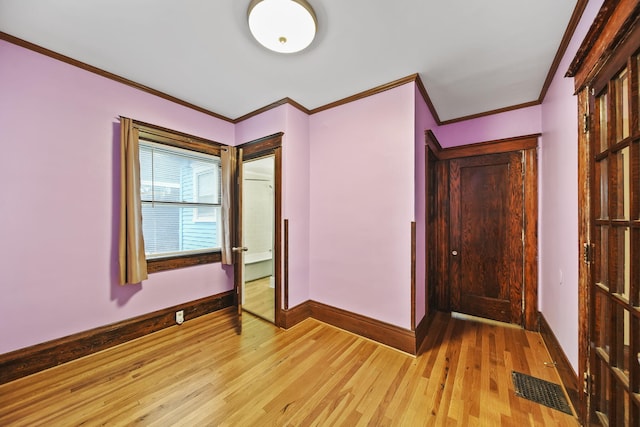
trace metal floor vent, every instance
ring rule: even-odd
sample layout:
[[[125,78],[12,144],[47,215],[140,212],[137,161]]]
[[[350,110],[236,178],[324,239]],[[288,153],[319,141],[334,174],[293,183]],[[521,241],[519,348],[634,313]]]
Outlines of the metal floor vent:
[[[574,415],[565,395],[563,390],[560,385],[553,383],[518,372],[512,370],[512,376],[515,389],[516,395],[535,402],[571,415]]]

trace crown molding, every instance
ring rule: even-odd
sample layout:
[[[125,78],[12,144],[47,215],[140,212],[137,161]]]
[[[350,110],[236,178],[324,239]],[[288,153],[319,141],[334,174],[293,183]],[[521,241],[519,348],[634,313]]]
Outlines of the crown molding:
[[[222,115],[190,103],[165,93],[69,57],[0,31],[0,40],[6,41],[104,77],[154,95],[164,99],[230,123],[236,124],[275,108],[288,104],[306,114],[311,115],[377,94],[413,82],[417,87],[437,125],[444,125],[497,114],[541,104],[551,83],[563,56],[586,7],[588,0],[578,0],[570,21],[549,71],[538,99],[516,105],[446,120],[441,120],[422,80],[418,73],[413,74],[341,99],[313,109],[309,109],[291,98],[286,97],[234,119]]]

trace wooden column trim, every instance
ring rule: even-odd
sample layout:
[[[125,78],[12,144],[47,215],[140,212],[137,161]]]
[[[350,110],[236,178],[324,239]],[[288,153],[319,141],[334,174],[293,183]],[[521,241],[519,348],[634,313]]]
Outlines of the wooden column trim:
[[[283,275],[284,289],[284,310],[289,310],[289,220],[284,218],[284,248],[283,255],[284,271]]]
[[[590,218],[591,212],[590,184],[593,176],[593,172],[590,160],[591,154],[591,147],[589,141],[589,134],[584,132],[581,128],[581,122],[579,119],[578,124],[578,217],[578,297],[578,373],[580,379],[589,371],[590,348],[589,340],[590,295],[591,271],[590,265],[584,262],[579,255],[583,253],[583,245],[590,244],[591,240]],[[589,88],[586,87],[578,93],[578,117],[588,114],[589,106]],[[584,421],[589,419],[590,403],[587,395],[580,391],[579,396],[580,405],[576,408],[580,419]]]
[[[436,309],[444,311],[451,312],[450,295],[450,281],[449,279],[450,259],[449,255],[450,251],[449,219],[450,213],[450,198],[449,179],[450,169],[448,161],[442,161],[437,163],[437,177],[439,184],[437,190],[438,208],[437,232],[437,240],[439,247],[438,265],[437,269],[438,273],[438,281],[436,289]]]
[[[274,219],[275,227],[274,240],[277,244],[274,249],[274,271],[279,272],[275,276],[275,311],[274,322],[276,326],[282,327],[283,323],[284,306],[288,306],[288,297],[283,301],[283,291],[282,287],[283,265],[282,261],[283,253],[282,240],[283,242],[282,229],[282,150],[281,146],[276,146],[273,151],[275,157],[274,161],[275,171],[274,183],[275,189],[275,195],[274,199],[275,207]],[[281,136],[277,139],[281,142]]]
[[[411,330],[414,331],[416,327],[416,269],[417,265],[416,260],[416,222],[412,220],[411,225]]]
[[[524,287],[525,307],[523,326],[528,330],[537,330],[538,326],[538,217],[538,161],[537,148],[532,148],[523,151],[524,159],[524,214],[524,278],[523,283]]]

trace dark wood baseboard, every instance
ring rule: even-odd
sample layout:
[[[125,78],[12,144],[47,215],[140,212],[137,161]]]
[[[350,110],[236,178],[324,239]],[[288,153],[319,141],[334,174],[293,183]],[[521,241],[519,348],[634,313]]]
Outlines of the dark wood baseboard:
[[[579,405],[579,395],[580,391],[578,377],[564,352],[561,347],[553,331],[542,313],[539,313],[539,331],[544,341],[552,359],[555,364],[560,377],[574,408],[579,415],[581,413]]]
[[[305,302],[287,310],[283,310],[282,314],[283,324],[283,328],[287,329],[292,327],[306,319],[311,317],[310,301],[305,301]]]
[[[424,316],[417,326],[415,332],[415,343],[416,350],[414,354],[419,354],[421,347],[427,336],[432,322],[435,316],[436,311],[432,311],[431,314]]]
[[[219,294],[167,308],[112,324],[93,329],[0,355],[0,385],[14,380],[108,348],[168,327],[176,325],[175,320],[175,311],[184,309],[184,317],[186,321],[202,315],[228,307],[233,306],[233,291]]]
[[[419,346],[416,345],[416,334],[412,331],[405,329],[354,313],[314,301],[309,300],[289,310],[284,311],[284,328],[289,328],[310,317],[320,321],[406,352],[415,355]],[[433,316],[427,320],[423,319],[419,327],[422,334],[422,341],[426,336],[428,327]]]
[[[416,354],[416,341],[414,331],[405,329],[370,318],[344,310],[313,301],[309,301],[311,317],[323,322],[389,346],[414,355]]]

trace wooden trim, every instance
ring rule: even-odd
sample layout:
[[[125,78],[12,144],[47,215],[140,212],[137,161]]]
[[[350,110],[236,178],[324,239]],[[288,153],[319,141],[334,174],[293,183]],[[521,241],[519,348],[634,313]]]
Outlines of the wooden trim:
[[[274,271],[278,273],[275,274],[275,293],[274,322],[276,326],[282,327],[283,320],[282,319],[283,308],[282,281],[282,218],[282,148],[279,146],[273,149],[275,173],[274,180],[275,192],[274,201],[275,205],[274,220],[275,231],[274,236],[274,242],[277,242],[274,249]],[[288,306],[288,296],[284,302],[284,306]]]
[[[106,78],[145,92],[224,121],[236,124],[248,119],[285,104],[289,104],[306,114],[310,115],[377,94],[411,82],[415,83],[437,125],[444,125],[457,122],[464,121],[541,104],[550,83],[559,63],[558,58],[566,49],[565,38],[570,39],[575,29],[573,20],[577,10],[581,6],[580,16],[584,8],[583,1],[586,5],[586,0],[579,0],[571,20],[547,77],[538,100],[528,102],[475,114],[442,121],[437,112],[420,77],[417,73],[373,88],[311,110],[290,98],[286,97],[239,117],[233,119],[203,108],[162,92],[85,63],[0,31],[0,39],[22,47]]]
[[[539,96],[538,101],[542,103],[557,71],[560,63],[572,38],[587,5],[588,0],[578,0],[575,7],[558,49],[546,78]]]
[[[220,156],[220,150],[227,146],[217,142],[182,132],[151,124],[136,120],[132,120],[134,128],[138,130],[139,138],[176,148],[189,150],[216,156]],[[147,259],[147,273],[153,273],[198,265],[221,262],[221,253],[219,249],[208,252],[196,254],[178,254],[178,255]]]
[[[305,302],[290,309],[283,311],[282,316],[282,328],[288,329],[308,318],[311,317],[311,310],[310,301],[305,301]]]
[[[236,124],[253,117],[283,105],[288,104],[309,115],[311,114],[311,111],[305,107],[289,97],[286,97],[282,99],[248,113],[233,120],[233,123]]]
[[[274,134],[250,141],[237,146],[243,149],[243,160],[247,160],[267,155],[269,151],[272,151],[281,146],[282,142],[283,132],[279,132]]]
[[[617,45],[614,52],[611,52],[607,59],[607,62],[600,67],[600,72],[589,81],[590,87],[596,93],[600,93],[609,83],[610,79],[615,74],[628,65],[627,62],[628,58],[633,56],[640,42],[640,26],[635,22],[633,28],[630,33],[626,34],[624,40]],[[640,20],[640,4],[636,10]]]
[[[443,150],[443,149],[437,138],[433,132],[432,130],[428,129],[429,130],[425,130],[425,138],[426,144],[436,156],[439,160],[440,158],[440,154]]]
[[[56,60],[63,62],[100,76],[137,89],[194,110],[219,119],[225,121],[233,123],[231,119],[162,92],[93,66],[61,54],[0,31],[0,39],[44,55]]]
[[[136,120],[132,120],[133,126],[138,129],[139,134],[139,138],[172,146],[183,149],[186,149],[216,156],[220,156],[220,150],[227,146],[227,145],[201,137]]]
[[[437,191],[438,210],[437,217],[437,239],[439,250],[438,263],[437,267],[438,275],[438,281],[436,285],[436,308],[443,311],[449,312],[451,310],[450,297],[450,282],[449,278],[450,262],[450,236],[449,232],[450,212],[450,194],[449,181],[450,169],[448,161],[439,161],[437,164],[437,178],[438,182]]]
[[[542,104],[540,100],[535,100],[527,102],[497,109],[461,117],[447,120],[446,120],[436,124],[441,125],[445,125],[474,119],[487,116],[494,115],[510,111],[516,110],[533,106]]]
[[[162,258],[147,259],[147,270],[148,274],[164,271],[198,265],[221,262],[221,252],[219,251],[200,254],[188,254]]]
[[[323,322],[400,350],[413,355],[416,354],[415,332],[374,319],[350,312],[314,301],[310,301],[311,317]]]
[[[435,108],[429,96],[421,78],[420,79],[420,75],[417,75],[416,80],[416,84],[420,93],[428,108],[432,116],[437,124],[441,124],[441,121]]]
[[[437,312],[434,311],[428,315],[424,316],[417,326],[415,331],[416,349],[416,355],[420,354],[422,349],[421,348],[427,337],[429,331]]]
[[[547,348],[552,360],[554,363],[561,380],[575,410],[579,413],[580,404],[579,397],[580,394],[578,377],[569,361],[553,331],[542,313],[539,313],[539,331]]]
[[[439,159],[444,160],[473,156],[531,149],[537,147],[538,139],[542,134],[528,135],[477,143],[444,149],[438,153]]]
[[[425,130],[426,154],[432,153],[437,160],[435,164],[436,183],[435,188],[436,209],[435,216],[435,224],[431,231],[426,221],[426,229],[427,234],[430,230],[432,235],[427,235],[425,239],[434,240],[437,253],[433,267],[426,263],[427,269],[433,268],[435,271],[433,283],[428,280],[426,292],[428,297],[434,299],[428,303],[429,314],[434,309],[449,312],[450,308],[450,299],[448,274],[449,268],[449,235],[448,231],[449,223],[449,164],[445,161],[440,161],[440,154],[443,149],[434,133],[430,130]],[[426,185],[424,189],[428,189],[428,175],[425,179]],[[425,172],[429,169],[426,164]],[[429,270],[427,270],[427,276],[429,276]],[[426,246],[430,243],[425,241]]]
[[[410,322],[412,331],[415,331],[416,325],[416,269],[417,265],[416,260],[416,222],[412,220],[411,225],[411,291],[411,317]]]
[[[435,109],[417,73],[379,86],[378,86],[322,106],[310,110],[292,99],[287,97],[263,107],[237,118],[232,121],[234,123],[239,123],[250,118],[286,104],[291,105],[308,115],[310,115],[368,97],[415,81],[423,97],[436,121],[439,122]]]
[[[593,172],[591,158],[591,145],[589,141],[589,134],[578,128],[578,186],[577,190],[578,206],[578,254],[582,253],[584,244],[591,244],[591,229],[590,222],[592,206],[590,194],[590,189]],[[583,378],[590,371],[590,337],[589,324],[591,305],[590,307],[591,273],[591,266],[583,261],[579,254],[578,265],[578,370],[579,378]],[[589,113],[589,88],[584,88],[578,94],[578,118]],[[589,419],[590,407],[589,395],[579,392],[580,405],[576,407],[580,419],[584,421]],[[579,119],[578,124],[579,128],[581,124]]]
[[[629,29],[640,17],[640,3],[636,0],[617,0],[615,1],[606,1],[603,5],[583,42],[566,75],[575,78],[574,84],[576,92],[585,86],[590,85],[592,80],[601,72],[602,68],[609,60],[623,40]]]
[[[537,100],[531,101],[493,110],[452,119],[441,121],[437,118],[436,123],[439,125],[444,125],[474,119],[506,112],[529,107],[542,104],[568,46],[572,38],[587,5],[588,0],[578,0],[573,12],[569,23],[566,29],[558,49],[548,72]]]
[[[418,79],[418,74],[413,74],[406,77],[390,82],[356,94],[331,103],[325,105],[311,110],[310,114],[314,114],[326,110],[355,101],[390,90],[408,83],[414,82]]]
[[[14,351],[0,356],[0,385],[8,382],[114,346],[157,331],[169,327],[179,327],[175,322],[175,311],[184,309],[184,317],[186,321],[233,305],[233,291],[226,292],[170,307],[122,321]]]
[[[574,77],[578,69],[580,69],[585,61],[590,49],[594,46],[595,42],[602,32],[604,26],[613,12],[619,1],[617,0],[604,2],[589,29],[575,55],[564,77]]]
[[[524,211],[523,215],[524,225],[524,271],[523,292],[525,300],[523,326],[528,330],[536,330],[538,322],[538,201],[538,163],[537,148],[532,148],[523,151],[524,159],[524,192],[523,199]]]
[[[284,250],[283,255],[284,271],[284,275],[283,279],[284,283],[284,310],[289,310],[289,220],[284,218]]]

